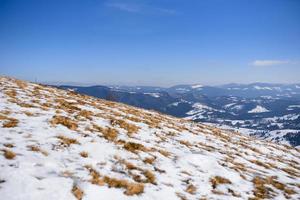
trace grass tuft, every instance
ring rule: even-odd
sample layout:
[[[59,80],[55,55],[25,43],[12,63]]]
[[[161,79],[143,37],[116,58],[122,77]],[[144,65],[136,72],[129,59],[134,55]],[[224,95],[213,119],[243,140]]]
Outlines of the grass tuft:
[[[127,130],[128,134],[130,135],[137,132],[139,129],[139,127],[133,124],[129,123],[124,120],[116,119],[111,119],[111,125],[115,126],[118,125],[119,127],[124,129]]]
[[[5,158],[10,160],[15,158],[16,156],[16,155],[13,151],[5,149],[1,151],[5,152],[4,153],[4,156]]]
[[[7,118],[10,120],[8,121],[4,123],[3,123],[2,127],[5,128],[12,128],[17,126],[19,122],[19,120],[12,118]]]
[[[54,125],[60,124],[70,129],[71,130],[76,130],[78,127],[77,123],[69,118],[67,117],[56,115],[55,115],[50,122],[53,126]]]
[[[135,153],[139,150],[141,151],[145,151],[146,147],[141,144],[133,142],[126,142],[123,147],[128,151]]]
[[[56,137],[59,139],[60,139],[61,145],[67,147],[68,147],[72,144],[79,144],[79,143],[76,139],[70,138],[69,138],[61,135]]]
[[[216,189],[217,186],[221,184],[231,184],[231,181],[226,178],[219,176],[215,176],[211,178],[210,181],[212,185],[213,189]]]
[[[72,189],[72,192],[74,196],[75,196],[77,200],[82,200],[82,198],[84,194],[82,190],[78,186],[74,185]]]
[[[82,152],[80,152],[80,156],[81,156],[85,158],[89,157],[88,156],[88,152],[84,151]]]
[[[110,187],[119,188],[123,188],[127,190],[123,193],[129,196],[136,195],[140,194],[144,192],[144,185],[140,183],[128,182],[129,181],[113,178],[111,178],[107,176],[104,177],[104,182]]]

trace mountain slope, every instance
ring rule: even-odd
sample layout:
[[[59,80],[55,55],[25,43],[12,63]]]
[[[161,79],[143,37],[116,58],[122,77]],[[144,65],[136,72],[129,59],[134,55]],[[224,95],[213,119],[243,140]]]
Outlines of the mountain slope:
[[[0,81],[0,154],[0,196],[4,199],[154,199],[256,199],[264,198],[277,199],[300,199],[300,153],[298,149],[255,139],[231,132],[153,112],[77,94],[72,92],[25,82],[1,76]]]
[[[212,123],[220,126],[229,128],[257,138],[268,140],[278,143],[287,144],[294,146],[300,146],[300,95],[299,84],[286,85],[282,84],[272,84],[256,83],[247,85],[235,84],[214,87],[199,85],[180,85],[168,88],[134,86],[130,87],[126,86],[112,86],[108,87],[102,86],[91,86],[87,87],[69,86],[57,86],[60,88],[75,91],[79,93],[113,101],[120,102],[130,105],[146,109],[151,109],[177,117],[189,119],[198,122]]]

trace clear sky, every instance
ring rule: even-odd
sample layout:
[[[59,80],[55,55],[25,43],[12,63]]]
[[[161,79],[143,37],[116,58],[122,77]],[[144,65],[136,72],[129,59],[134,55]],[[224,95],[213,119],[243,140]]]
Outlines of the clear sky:
[[[101,0],[0,0],[0,74],[24,79],[53,82],[57,81],[66,82],[110,84],[151,85],[167,86],[184,83],[219,84],[236,82],[240,83],[257,82],[280,82],[285,83],[300,82],[300,0]]]

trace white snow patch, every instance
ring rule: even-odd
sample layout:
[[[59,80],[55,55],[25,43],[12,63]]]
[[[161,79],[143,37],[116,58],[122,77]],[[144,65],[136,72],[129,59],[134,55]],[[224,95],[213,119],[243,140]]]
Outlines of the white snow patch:
[[[258,113],[271,112],[269,110],[259,105],[256,106],[256,107],[249,111],[247,112],[250,113]]]

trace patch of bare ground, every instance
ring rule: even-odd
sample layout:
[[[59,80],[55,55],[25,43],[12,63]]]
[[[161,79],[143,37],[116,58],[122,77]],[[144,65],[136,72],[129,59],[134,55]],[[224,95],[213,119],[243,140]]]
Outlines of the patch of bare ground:
[[[75,130],[79,127],[78,126],[76,122],[76,121],[70,119],[70,118],[63,116],[56,115],[51,119],[50,123],[53,125],[61,124],[62,125],[70,129],[71,130]]]

